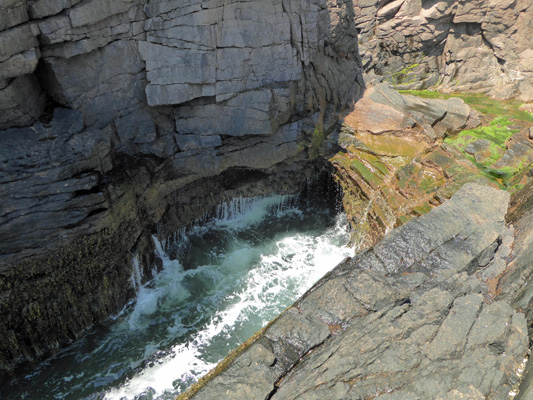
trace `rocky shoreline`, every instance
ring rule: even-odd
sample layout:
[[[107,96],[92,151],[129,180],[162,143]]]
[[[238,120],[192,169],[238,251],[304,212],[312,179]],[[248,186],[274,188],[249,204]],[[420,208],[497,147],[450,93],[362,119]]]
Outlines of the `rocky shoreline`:
[[[522,298],[528,291],[527,280],[520,285],[505,278],[518,273],[524,275],[532,273],[531,250],[533,209],[521,202],[522,214],[513,220],[512,211],[508,214],[509,193],[470,182],[441,206],[391,232],[374,247],[339,265],[275,321],[221,370],[180,398],[209,399],[213,398],[244,399],[322,399],[369,398],[392,399],[507,399],[516,395],[529,351],[527,305],[532,297]],[[532,188],[530,184],[522,193],[531,196]],[[512,219],[512,224],[506,223],[506,216]],[[523,393],[532,389],[521,387]]]
[[[133,257],[138,257],[146,281],[161,265],[150,236],[163,239],[228,199],[276,193],[300,193],[311,179],[327,170],[344,190],[343,201],[360,255],[343,263],[184,397],[213,398],[263,398],[504,399],[517,393],[533,323],[533,184],[530,179],[533,154],[533,75],[531,29],[533,7],[530,1],[314,0],[274,0],[270,2],[226,0],[4,0],[0,8],[0,374],[10,374],[20,364],[37,362],[55,353],[122,308],[136,294],[131,283]],[[389,85],[401,89],[436,89],[446,92],[468,91],[516,101],[498,105],[464,93],[453,99],[434,92],[397,93]],[[529,367],[517,398],[526,399],[533,391],[533,368]]]

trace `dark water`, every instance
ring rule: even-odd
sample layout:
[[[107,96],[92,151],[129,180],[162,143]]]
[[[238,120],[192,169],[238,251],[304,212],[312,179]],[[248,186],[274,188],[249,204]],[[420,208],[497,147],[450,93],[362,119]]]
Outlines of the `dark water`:
[[[155,242],[165,265],[152,281],[142,286],[139,266],[134,264],[131,283],[138,291],[138,298],[120,314],[50,361],[10,382],[2,382],[0,399],[172,399],[213,367],[233,349],[252,335],[303,294],[310,286],[347,256],[352,255],[353,250],[345,247],[348,241],[347,226],[344,216],[323,207],[296,206],[295,197],[275,196],[269,198],[239,199],[218,208],[217,217],[208,222],[177,233],[165,243]]]

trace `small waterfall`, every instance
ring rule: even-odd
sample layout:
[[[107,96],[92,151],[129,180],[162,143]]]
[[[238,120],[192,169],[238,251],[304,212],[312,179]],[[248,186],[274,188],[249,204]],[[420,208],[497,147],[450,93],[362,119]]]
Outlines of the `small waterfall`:
[[[235,198],[230,201],[222,203],[216,208],[214,220],[219,225],[235,225],[240,226],[243,224],[250,224],[259,222],[266,216],[268,212],[274,210],[278,215],[294,205],[298,199],[298,195],[277,195],[267,197]]]
[[[161,242],[162,246],[163,249],[167,252],[173,247],[175,246],[186,239],[186,227],[183,227],[172,233],[165,239]]]
[[[142,286],[141,279],[142,281],[142,273],[140,269],[140,267],[139,260],[137,255],[134,255],[132,261],[132,274],[131,278],[132,286],[135,290],[137,292],[139,292]]]
[[[155,235],[152,235],[152,239],[154,243],[155,247],[155,254],[160,258],[164,261],[168,259],[168,257],[166,253],[163,249],[164,245],[163,243],[159,241]]]

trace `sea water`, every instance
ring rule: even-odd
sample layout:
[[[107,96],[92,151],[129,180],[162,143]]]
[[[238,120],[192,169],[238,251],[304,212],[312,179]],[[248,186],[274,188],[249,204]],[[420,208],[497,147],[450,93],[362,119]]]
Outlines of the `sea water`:
[[[299,202],[297,196],[272,196],[267,198],[235,199],[218,207],[212,218],[182,230],[161,242],[153,237],[157,254],[163,261],[163,266],[153,279],[144,284],[138,259],[133,257],[131,284],[137,291],[136,300],[126,307],[121,313],[92,331],[81,340],[38,368],[2,385],[1,399],[173,399],[211,369],[230,352],[264,326],[309,289],[314,283],[346,257],[353,255],[353,249],[346,246],[349,238],[345,216],[329,207],[315,206]]]

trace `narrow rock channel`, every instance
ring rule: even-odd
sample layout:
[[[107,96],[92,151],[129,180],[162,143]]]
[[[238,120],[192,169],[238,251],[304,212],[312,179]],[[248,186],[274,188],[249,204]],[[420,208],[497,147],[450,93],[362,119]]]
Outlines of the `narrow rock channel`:
[[[219,205],[213,213],[213,217],[183,229],[162,242],[153,236],[157,255],[163,262],[162,268],[153,279],[143,283],[138,259],[134,258],[134,268],[131,281],[137,292],[136,299],[117,316],[89,334],[85,339],[25,376],[21,373],[13,382],[2,382],[1,399],[28,399],[56,398],[73,399],[102,397],[108,399],[135,399],[149,396],[153,399],[166,399],[183,391],[292,303],[328,271],[353,252],[353,248],[347,246],[349,238],[346,216],[335,207],[336,191],[333,187],[330,205],[324,200],[318,202],[295,195],[241,198]],[[308,191],[315,190],[316,185],[310,185]]]

